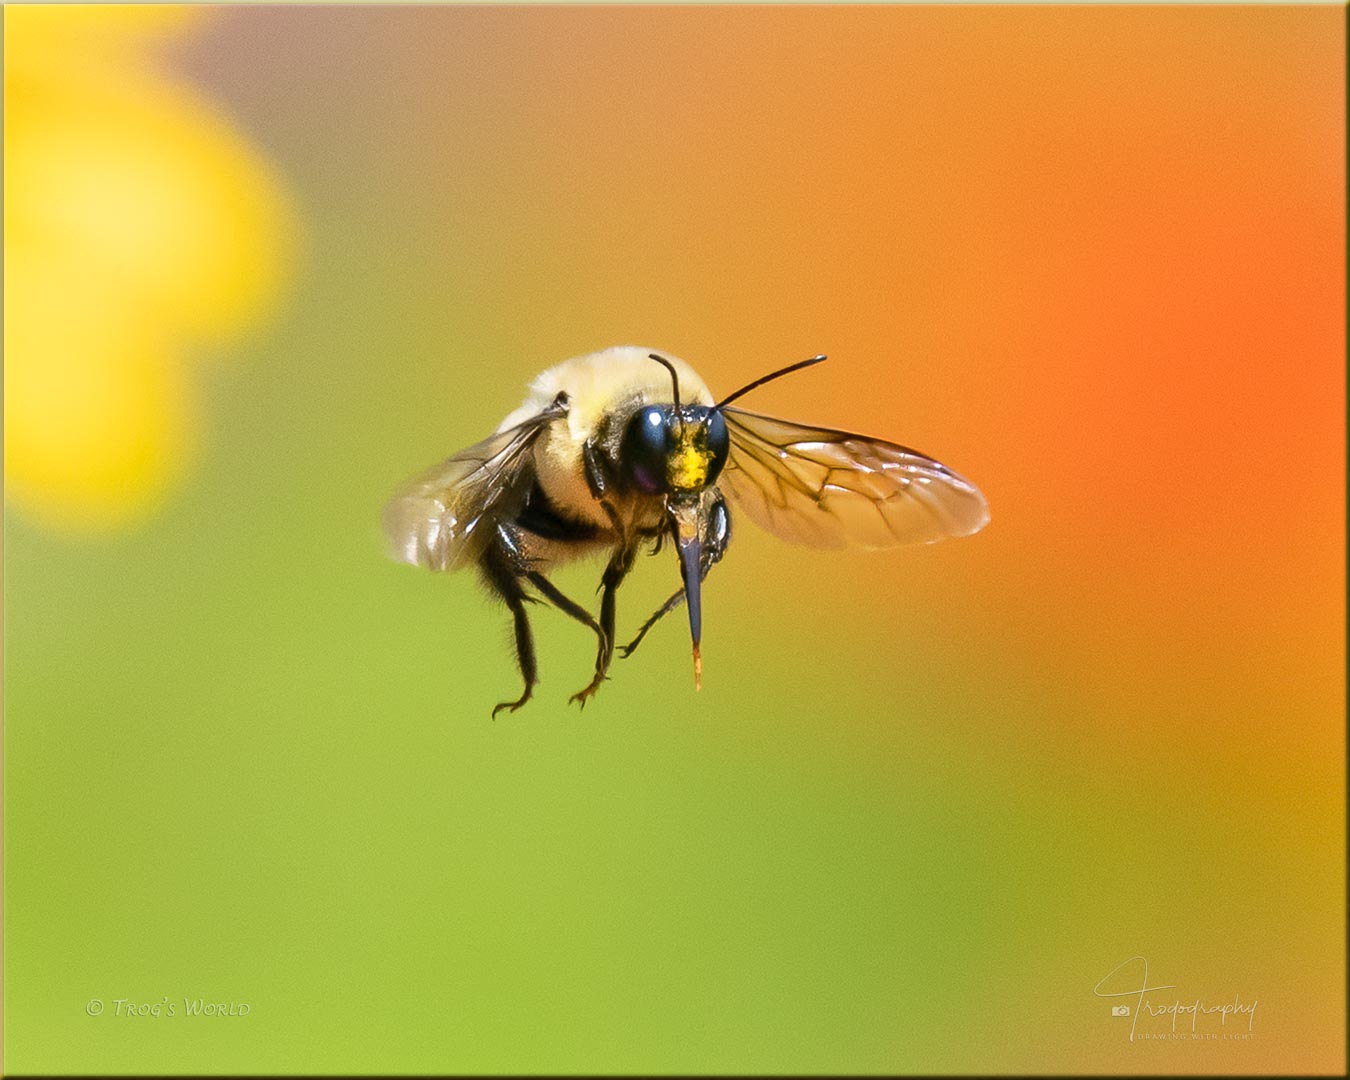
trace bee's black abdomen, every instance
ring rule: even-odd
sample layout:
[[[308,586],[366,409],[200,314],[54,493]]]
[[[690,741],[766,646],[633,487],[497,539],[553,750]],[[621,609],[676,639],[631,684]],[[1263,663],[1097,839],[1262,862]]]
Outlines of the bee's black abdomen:
[[[593,524],[564,516],[536,481],[528,494],[523,508],[514,521],[519,527],[542,539],[560,541],[587,541],[597,539],[601,534],[601,530]]]

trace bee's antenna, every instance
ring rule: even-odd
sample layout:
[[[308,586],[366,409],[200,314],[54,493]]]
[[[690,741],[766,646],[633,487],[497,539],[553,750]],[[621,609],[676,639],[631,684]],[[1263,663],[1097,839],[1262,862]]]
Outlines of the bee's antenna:
[[[649,355],[649,358],[663,365],[669,372],[672,378],[674,398],[674,405],[677,416],[681,409],[678,377],[674,367],[668,360],[654,353]]]
[[[828,358],[824,354],[787,366],[757,379],[739,389],[714,406],[714,411],[720,410],[735,400],[752,390],[764,384],[780,377],[824,361]]]

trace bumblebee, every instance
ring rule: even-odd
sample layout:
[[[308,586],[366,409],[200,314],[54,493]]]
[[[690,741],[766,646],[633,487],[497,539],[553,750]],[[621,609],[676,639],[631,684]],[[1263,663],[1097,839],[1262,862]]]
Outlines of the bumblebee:
[[[768,381],[822,362],[822,355],[773,371],[718,401],[687,362],[642,348],[625,345],[578,357],[546,370],[533,381],[524,404],[504,419],[495,433],[414,479],[388,503],[384,523],[393,558],[438,572],[476,565],[486,585],[510,610],[524,692],[492,711],[516,710],[530,700],[539,675],[526,602],[549,602],[594,633],[597,649],[593,679],[570,699],[584,706],[606,679],[615,652],[616,594],[643,548],[655,554],[668,539],[677,554],[682,584],[620,651],[629,657],[657,621],[685,602],[690,625],[695,685],[701,685],[701,583],[726,551],[731,535],[730,503],[767,531],[791,541],[824,548],[884,548],[974,534],[990,520],[986,501],[974,485],[937,461],[900,445],[843,431],[806,426],[734,408],[730,404]],[[598,617],[560,591],[546,575],[559,564],[598,553],[607,554]]]

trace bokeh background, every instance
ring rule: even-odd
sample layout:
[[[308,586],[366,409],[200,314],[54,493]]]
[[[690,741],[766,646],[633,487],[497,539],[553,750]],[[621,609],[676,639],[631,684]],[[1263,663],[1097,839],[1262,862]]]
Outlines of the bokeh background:
[[[1342,1072],[1345,1068],[1344,8],[25,9],[8,6],[6,19],[5,1066],[9,1072],[918,1071]],[[756,393],[755,409],[886,436],[935,454],[984,488],[994,521],[973,539],[882,554],[799,551],[744,525],[705,590],[705,689],[692,692],[685,626],[663,624],[582,715],[564,702],[589,677],[591,638],[560,615],[537,613],[543,682],[530,708],[491,723],[488,709],[518,688],[505,619],[468,576],[438,578],[384,560],[377,522],[382,501],[406,476],[491,431],[542,366],[617,342],[650,345],[689,359],[720,391],[821,350],[830,364]],[[1183,1001],[1258,1003],[1247,1040],[1138,1040],[1093,987],[1135,955]],[[621,626],[631,627],[678,579],[673,559],[653,559],[621,597]],[[247,1017],[185,1018],[182,998],[248,1004]],[[117,1017],[115,1001],[178,1004],[177,1017]],[[573,594],[590,594],[596,566],[560,576]]]

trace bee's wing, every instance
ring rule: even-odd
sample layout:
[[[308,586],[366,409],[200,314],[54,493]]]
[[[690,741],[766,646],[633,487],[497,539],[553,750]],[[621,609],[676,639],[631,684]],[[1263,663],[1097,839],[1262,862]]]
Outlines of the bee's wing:
[[[972,534],[989,522],[987,503],[978,489],[961,476],[923,454],[889,442],[837,430],[805,426],[728,407],[723,410],[730,437],[729,459],[719,483],[756,524],[785,539],[821,548],[841,548],[853,544],[869,548],[884,548]]]
[[[464,450],[409,482],[385,507],[384,526],[392,558],[437,571],[454,570],[472,561],[485,547],[497,522],[508,519],[519,510],[534,478],[532,447],[549,422],[567,414],[565,404],[555,403],[520,424],[497,433]]]

